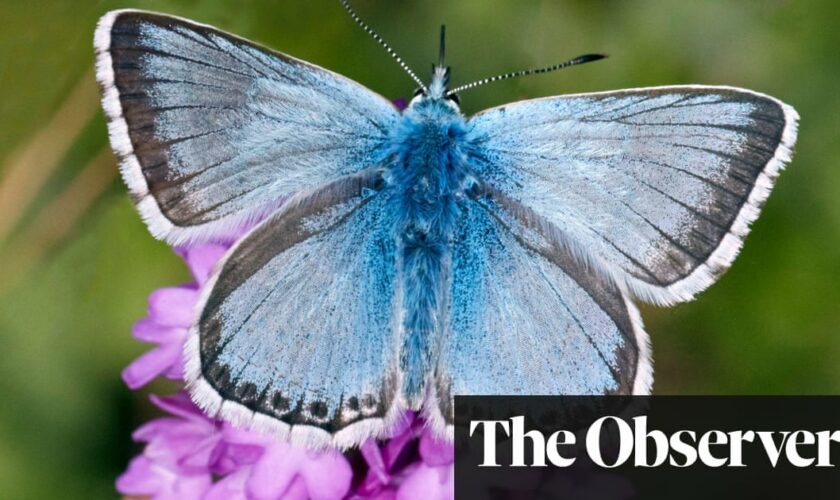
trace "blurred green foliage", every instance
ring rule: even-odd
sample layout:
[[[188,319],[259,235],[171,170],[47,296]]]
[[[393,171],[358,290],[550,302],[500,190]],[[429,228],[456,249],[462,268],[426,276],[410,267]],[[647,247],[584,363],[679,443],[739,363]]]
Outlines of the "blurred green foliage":
[[[553,63],[584,52],[608,52],[610,60],[554,74],[492,84],[461,96],[465,113],[521,98],[652,85],[693,83],[737,85],[769,93],[795,106],[803,117],[794,162],[783,175],[731,272],[696,301],[670,309],[644,308],[643,313],[653,341],[657,393],[791,394],[840,392],[840,285],[840,108],[840,11],[831,0],[704,1],[510,0],[409,1],[356,0],[358,11],[423,75],[435,57],[438,24],[448,26],[448,58],[455,84],[514,69]],[[38,191],[0,248],[0,259],[13,263],[30,255],[35,264],[0,294],[0,498],[113,498],[113,481],[134,450],[129,431],[152,414],[144,395],[131,393],[120,381],[119,370],[146,348],[129,337],[131,323],[144,315],[146,295],[154,288],[186,281],[188,273],[167,246],[149,236],[116,177],[49,245],[36,239],[16,245],[44,207],[60,194],[108,142],[103,118],[99,113],[77,132],[76,140],[45,179],[38,179]],[[346,75],[389,97],[410,96],[414,85],[332,0],[182,0],[72,2],[72,1],[0,2],[0,168],[6,169],[17,151],[48,123],[72,89],[92,78],[92,34],[98,16],[115,7],[135,7],[172,13],[217,26]]]

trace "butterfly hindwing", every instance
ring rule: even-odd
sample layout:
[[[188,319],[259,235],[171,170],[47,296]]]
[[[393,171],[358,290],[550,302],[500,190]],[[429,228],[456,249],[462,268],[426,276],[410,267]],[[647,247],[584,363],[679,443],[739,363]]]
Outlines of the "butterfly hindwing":
[[[390,102],[351,80],[324,69],[272,51],[210,27],[163,15],[130,10],[111,12],[102,18],[96,31],[97,77],[103,88],[103,105],[108,117],[112,145],[122,162],[121,171],[136,203],[154,235],[177,244],[228,236],[243,224],[269,214],[287,194],[310,188],[374,165],[391,123],[399,116]]]
[[[615,284],[584,265],[558,240],[556,229],[538,215],[488,186],[479,199],[463,202],[453,249],[446,325],[436,377],[435,398],[426,404],[436,428],[453,422],[452,396],[459,394],[481,395],[578,394],[648,394],[652,377],[647,339],[636,309]]]
[[[479,175],[510,198],[519,201],[562,231],[579,253],[608,275],[625,284],[637,297],[650,302],[665,304],[688,300],[716,280],[731,264],[785,162],[789,160],[796,133],[796,111],[768,96],[745,90],[725,87],[676,86],[544,98],[514,103],[484,111],[469,120],[469,137],[476,145],[472,159]]]
[[[375,192],[379,174],[368,172],[334,182],[307,195],[297,196],[249,233],[230,251],[206,289],[199,319],[189,335],[186,378],[195,400],[212,415],[218,414],[233,422],[284,435],[313,446],[350,446],[383,432],[400,413],[396,331],[392,323],[396,275],[391,217],[382,193]]]

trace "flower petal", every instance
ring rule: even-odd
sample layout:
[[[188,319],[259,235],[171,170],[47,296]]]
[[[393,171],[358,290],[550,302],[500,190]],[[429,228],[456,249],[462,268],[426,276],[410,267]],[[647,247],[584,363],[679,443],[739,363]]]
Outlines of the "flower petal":
[[[228,247],[217,244],[205,244],[187,248],[184,253],[184,258],[193,276],[199,285],[203,285],[209,277],[215,265],[226,252]]]
[[[180,458],[177,463],[182,470],[195,473],[202,472],[211,472],[211,459],[214,458],[214,452],[220,444],[220,435],[209,435],[203,440],[196,443],[194,448]]]
[[[160,344],[169,342],[178,339],[181,341],[186,337],[186,330],[179,327],[174,327],[162,326],[152,319],[147,317],[136,322],[132,328],[132,336],[137,339],[146,342],[151,342]]]
[[[202,497],[206,491],[208,491],[212,484],[212,479],[209,473],[207,474],[178,476],[174,482],[165,490],[159,492],[153,496],[153,500],[173,500],[198,499]]]
[[[237,444],[235,443],[225,442],[222,452],[217,461],[220,467],[227,467],[234,468],[254,464],[263,455],[264,451],[263,446]],[[225,465],[220,465],[224,462]]]
[[[198,298],[198,291],[192,287],[181,286],[156,289],[149,297],[149,316],[160,325],[188,328],[194,319],[194,308]]]
[[[290,445],[283,442],[277,442],[267,447],[263,454],[253,467],[252,473],[246,484],[246,492],[250,498],[256,500],[277,498],[287,489],[297,473],[301,458],[301,454],[293,451]]]
[[[400,486],[397,493],[397,500],[450,500],[454,498],[454,466],[431,467],[421,463],[405,480]]]
[[[417,434],[423,425],[423,421],[416,418],[413,413],[407,412],[397,432],[394,433],[392,438],[388,440],[382,450],[383,457],[388,470],[392,469],[408,444],[412,442],[417,436]]]
[[[132,440],[139,442],[147,442],[164,433],[171,432],[183,424],[182,420],[176,418],[167,417],[163,418],[157,418],[143,424],[132,433]]]
[[[351,484],[353,472],[349,463],[343,454],[330,450],[315,455],[311,452],[306,453],[308,460],[303,461],[300,466],[301,474],[305,480],[308,493],[313,500],[341,498],[347,494]]]
[[[367,499],[372,500],[395,500],[397,495],[397,489],[392,487],[388,487],[366,497]]]
[[[280,498],[283,500],[306,500],[312,498],[307,490],[307,487],[303,479],[296,475],[287,489]],[[340,497],[331,497],[334,498],[342,498]]]
[[[180,391],[174,395],[161,397],[156,395],[150,395],[149,398],[154,405],[170,414],[191,420],[195,420],[203,422],[209,425],[213,425],[212,421],[192,402],[186,392]]]
[[[201,450],[200,446],[208,435],[195,432],[186,425],[173,432],[161,435],[149,441],[143,451],[143,455],[156,463],[164,464],[173,469],[180,469],[182,460],[186,457],[193,455]],[[202,468],[204,472],[209,472],[209,467],[206,465]],[[194,468],[190,468],[191,472],[199,472]]]
[[[360,447],[361,453],[367,463],[370,470],[379,480],[383,484],[387,484],[389,480],[389,475],[380,449],[375,440],[371,439],[367,439]]]
[[[245,493],[245,483],[251,472],[249,466],[235,471],[227,475],[215,483],[204,496],[202,500],[249,500]]]
[[[420,440],[419,447],[420,454],[423,460],[427,465],[434,466],[446,465],[454,462],[454,445],[438,438],[436,438],[429,428],[423,434]]]
[[[116,483],[116,488],[122,495],[149,495],[154,493],[162,486],[163,482],[159,476],[154,471],[152,467],[152,463],[142,455],[140,455],[131,460],[126,471],[117,478]]]
[[[183,355],[179,355],[172,364],[162,375],[168,379],[178,381],[183,381],[184,375],[184,360]]]
[[[128,387],[134,390],[144,386],[156,377],[169,369],[177,360],[181,354],[180,346],[176,345],[164,345],[147,352],[142,355],[122,371],[122,378]]]

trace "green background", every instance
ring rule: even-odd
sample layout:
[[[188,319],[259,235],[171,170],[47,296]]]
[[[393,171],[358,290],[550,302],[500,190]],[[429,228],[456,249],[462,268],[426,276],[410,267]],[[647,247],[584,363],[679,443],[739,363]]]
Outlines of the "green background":
[[[410,96],[415,85],[331,0],[243,1],[3,1],[0,5],[0,197],[0,290],[0,498],[113,498],[113,481],[135,449],[129,431],[154,414],[143,393],[132,393],[120,382],[119,371],[147,348],[130,337],[130,325],[145,314],[146,295],[155,288],[187,281],[186,269],[166,245],[151,238],[134,211],[106,148],[106,128],[96,101],[91,41],[96,19],[110,9],[129,6],[163,11],[211,24],[347,75],[388,97]],[[466,114],[515,99],[653,85],[697,83],[741,86],[770,94],[796,106],[802,117],[794,161],[778,183],[733,269],[696,301],[670,309],[642,308],[656,361],[655,394],[815,394],[840,392],[840,337],[837,333],[840,265],[840,55],[840,11],[831,0],[715,1],[413,1],[357,0],[357,9],[424,77],[436,57],[438,25],[448,26],[448,58],[455,84],[526,67],[551,64],[585,52],[608,52],[608,60],[548,75],[493,84],[461,95]]]

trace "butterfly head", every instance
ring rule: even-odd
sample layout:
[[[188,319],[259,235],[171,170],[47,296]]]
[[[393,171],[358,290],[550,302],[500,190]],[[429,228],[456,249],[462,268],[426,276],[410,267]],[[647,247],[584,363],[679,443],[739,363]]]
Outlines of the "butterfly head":
[[[442,25],[440,32],[440,46],[438,63],[432,65],[432,76],[430,84],[427,86],[421,87],[416,90],[410,105],[416,104],[423,100],[429,99],[441,102],[459,112],[459,107],[460,101],[458,95],[449,91],[448,87],[451,69],[445,65],[445,25]]]

